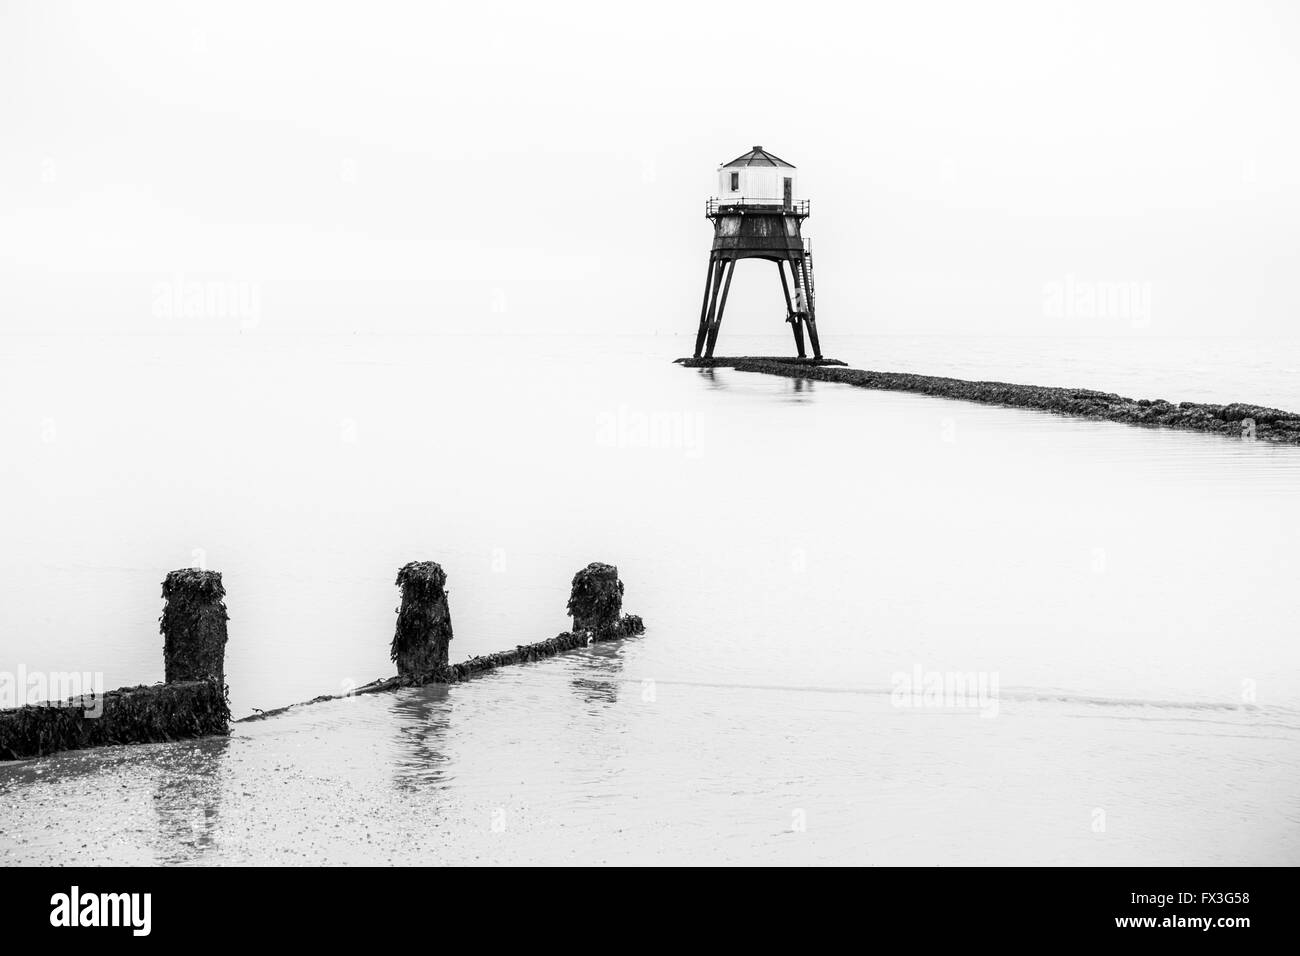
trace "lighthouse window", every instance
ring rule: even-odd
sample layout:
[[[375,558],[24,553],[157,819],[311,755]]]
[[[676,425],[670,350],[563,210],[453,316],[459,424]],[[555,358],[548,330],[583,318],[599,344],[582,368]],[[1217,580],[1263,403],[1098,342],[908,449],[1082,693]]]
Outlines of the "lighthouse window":
[[[730,191],[735,192],[739,191],[739,172],[732,172],[730,175]]]

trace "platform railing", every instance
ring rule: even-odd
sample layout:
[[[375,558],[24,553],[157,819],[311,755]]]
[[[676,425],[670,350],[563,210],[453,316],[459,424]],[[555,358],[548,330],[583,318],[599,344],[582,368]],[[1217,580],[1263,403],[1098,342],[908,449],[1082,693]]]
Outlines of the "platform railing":
[[[740,197],[733,199],[725,199],[711,198],[706,201],[706,219],[717,215],[719,211],[730,207],[743,206],[755,206],[774,209],[802,216],[810,216],[810,201],[806,199],[785,202],[781,197]]]

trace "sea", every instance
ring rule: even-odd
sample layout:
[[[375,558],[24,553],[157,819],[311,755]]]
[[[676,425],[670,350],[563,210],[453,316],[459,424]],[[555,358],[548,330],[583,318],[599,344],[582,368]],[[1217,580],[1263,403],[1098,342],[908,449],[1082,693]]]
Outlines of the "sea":
[[[0,864],[435,864],[1300,865],[1300,538],[1300,448],[720,369],[688,370],[672,362],[694,346],[689,336],[246,334],[0,337],[0,684],[21,698],[27,680],[82,673],[109,688],[163,679],[160,582],[169,570],[197,565],[223,572],[230,618],[226,673],[235,718],[332,693],[344,698],[233,726],[229,737],[97,749],[0,764]],[[824,352],[860,368],[1103,390],[1173,401],[1247,402],[1300,411],[1300,339],[825,336]],[[447,570],[455,661],[561,633],[572,574],[593,560],[615,564],[647,633],[456,684],[346,697],[363,683],[390,674],[399,567],[432,559]],[[786,338],[723,336],[728,354],[788,354]]]

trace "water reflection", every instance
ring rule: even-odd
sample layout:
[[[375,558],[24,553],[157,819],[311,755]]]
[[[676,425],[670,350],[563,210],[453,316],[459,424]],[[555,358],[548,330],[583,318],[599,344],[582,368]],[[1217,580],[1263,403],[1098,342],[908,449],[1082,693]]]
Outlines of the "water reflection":
[[[158,823],[155,835],[155,850],[159,863],[170,864],[192,861],[214,847],[220,822],[223,771],[231,740],[223,736],[203,738],[190,743],[168,746],[155,752],[157,760],[153,791],[153,804]]]
[[[397,743],[397,751],[393,763],[395,786],[400,790],[411,792],[445,784],[450,779],[448,774],[447,735],[453,703],[451,686],[433,684],[392,693],[389,697],[389,712]]]
[[[697,370],[701,379],[712,389],[721,390],[726,390],[728,386],[725,381],[718,376],[715,369],[711,368],[702,368]]]
[[[575,672],[569,684],[584,703],[597,706],[590,713],[617,703],[620,688],[625,681],[623,673],[622,642],[610,644],[598,644],[590,646],[585,653],[569,658],[569,665]]]

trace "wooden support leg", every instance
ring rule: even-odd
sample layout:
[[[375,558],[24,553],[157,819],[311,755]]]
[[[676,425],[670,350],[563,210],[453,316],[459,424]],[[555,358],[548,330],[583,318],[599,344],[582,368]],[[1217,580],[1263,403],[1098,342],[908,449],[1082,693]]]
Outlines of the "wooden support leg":
[[[694,353],[696,359],[701,356],[708,328],[706,321],[715,268],[715,259],[711,253],[706,273],[706,283],[704,289],[698,330]]]
[[[794,310],[785,273],[784,265],[782,260],[777,260],[778,269],[780,276],[787,308],[787,320],[791,325],[797,349],[798,357],[804,358],[805,354],[801,319]]]
[[[705,339],[714,319],[722,280],[726,265],[725,261],[721,259],[712,259],[711,264],[711,275],[710,284],[706,289],[706,295],[707,306],[697,338],[697,343],[695,357],[701,357]]]
[[[805,292],[805,297],[808,308],[806,319],[810,341],[812,346],[815,359],[822,359],[815,319],[815,307]],[[798,262],[798,266],[804,276],[804,288],[807,289],[807,261],[801,257]]]
[[[731,259],[727,268],[726,277],[716,314],[711,324],[707,340],[706,357],[712,358],[716,341],[720,327],[731,282],[737,260]]]

